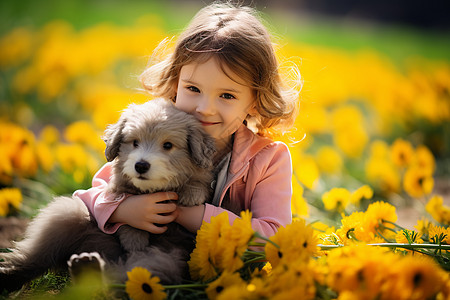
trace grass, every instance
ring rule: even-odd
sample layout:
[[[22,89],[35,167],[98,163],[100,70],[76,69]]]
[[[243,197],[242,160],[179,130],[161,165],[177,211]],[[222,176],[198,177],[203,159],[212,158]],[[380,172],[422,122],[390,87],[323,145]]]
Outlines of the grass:
[[[271,8],[259,7],[264,19],[270,22],[269,26],[275,34],[282,37],[286,36],[297,42],[328,47],[345,49],[351,51],[370,48],[386,55],[396,61],[402,62],[407,57],[424,57],[429,59],[450,61],[450,42],[449,33],[415,29],[397,24],[385,25],[352,20],[341,20],[303,14],[298,12],[290,13],[271,10]],[[135,0],[126,1],[114,0],[69,0],[65,1],[51,0],[36,1],[28,0],[19,1],[0,1],[0,33],[4,33],[17,26],[26,26],[39,27],[54,19],[62,19],[68,21],[77,29],[85,28],[101,22],[107,22],[125,26],[133,24],[143,15],[157,15],[161,22],[161,26],[170,33],[177,34],[207,1],[177,1]]]
[[[314,19],[310,16],[289,16],[285,12],[282,14],[274,14],[274,23],[280,26],[284,26],[284,29],[280,31],[293,38],[296,42],[355,51],[368,48],[373,49],[388,56],[395,61],[403,63],[405,58],[413,58],[422,57],[433,60],[441,60],[450,61],[450,34],[444,32],[430,31],[409,27],[399,24],[379,24],[353,20],[341,20],[329,18],[320,18]]]

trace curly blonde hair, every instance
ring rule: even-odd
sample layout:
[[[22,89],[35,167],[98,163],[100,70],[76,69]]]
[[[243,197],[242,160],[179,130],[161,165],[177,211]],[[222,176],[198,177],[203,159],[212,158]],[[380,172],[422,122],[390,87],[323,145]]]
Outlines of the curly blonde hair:
[[[247,83],[254,93],[258,115],[251,116],[257,133],[266,136],[281,132],[293,125],[297,113],[299,93],[301,86],[301,78],[296,65],[291,69],[290,76],[294,83],[291,87],[284,87],[279,71],[279,67],[270,34],[257,16],[256,11],[250,7],[238,6],[222,3],[214,3],[200,10],[195,16],[187,27],[179,36],[172,52],[160,61],[154,62],[141,74],[140,79],[145,89],[155,96],[168,98],[175,102],[178,81],[181,68],[185,65],[192,63],[202,63],[213,57],[218,61],[225,74],[225,65]],[[168,40],[164,40],[157,51],[168,44]]]

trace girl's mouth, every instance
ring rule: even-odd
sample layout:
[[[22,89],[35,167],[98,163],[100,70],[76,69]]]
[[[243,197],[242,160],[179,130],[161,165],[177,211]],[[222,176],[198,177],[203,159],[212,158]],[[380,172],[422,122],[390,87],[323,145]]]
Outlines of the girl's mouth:
[[[210,122],[200,121],[201,125],[204,126],[209,126],[217,124],[220,124],[217,122]]]

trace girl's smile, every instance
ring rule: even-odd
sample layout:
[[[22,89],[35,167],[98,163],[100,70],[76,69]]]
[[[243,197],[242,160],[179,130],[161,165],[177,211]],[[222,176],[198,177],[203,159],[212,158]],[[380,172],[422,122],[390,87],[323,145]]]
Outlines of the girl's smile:
[[[176,101],[175,105],[182,110],[195,116],[204,127],[206,132],[216,139],[216,145],[219,151],[228,145],[232,134],[238,129],[249,114],[255,113],[255,103],[254,94],[251,88],[246,85],[244,80],[224,65],[220,65],[216,58],[213,57],[202,63],[193,63],[185,65],[181,68],[178,84]]]

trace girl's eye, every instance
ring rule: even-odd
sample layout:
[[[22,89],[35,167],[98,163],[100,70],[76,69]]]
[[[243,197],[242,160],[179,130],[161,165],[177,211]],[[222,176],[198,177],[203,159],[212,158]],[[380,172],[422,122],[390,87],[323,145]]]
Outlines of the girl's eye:
[[[232,94],[226,93],[225,93],[221,95],[222,98],[227,100],[236,99],[236,96],[235,98]]]
[[[136,149],[139,145],[139,141],[138,140],[134,140],[133,143],[133,145]]]
[[[201,92],[200,91],[197,87],[193,86],[188,86],[187,89],[192,92],[197,93]]]
[[[174,145],[170,142],[166,142],[163,144],[163,148],[166,150],[170,150],[173,146]]]

